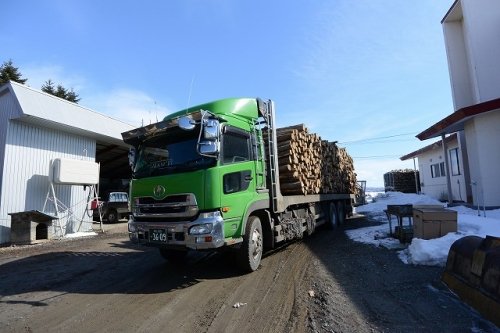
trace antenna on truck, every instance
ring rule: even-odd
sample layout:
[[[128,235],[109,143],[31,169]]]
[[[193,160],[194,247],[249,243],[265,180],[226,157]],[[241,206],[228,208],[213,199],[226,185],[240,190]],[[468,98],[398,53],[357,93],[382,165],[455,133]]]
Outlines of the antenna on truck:
[[[187,104],[186,109],[189,109],[190,105],[191,96],[194,83],[195,77],[194,73],[193,76],[192,76],[189,88]]]

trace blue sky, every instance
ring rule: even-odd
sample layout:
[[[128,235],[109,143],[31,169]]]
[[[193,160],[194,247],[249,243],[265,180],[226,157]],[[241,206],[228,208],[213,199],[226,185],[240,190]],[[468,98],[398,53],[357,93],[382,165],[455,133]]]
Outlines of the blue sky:
[[[372,0],[262,1],[198,0],[168,1],[27,0],[23,1],[7,0],[3,3],[0,24],[0,61],[13,60],[31,87],[39,89],[48,78],[74,90],[81,96],[80,104],[137,126],[154,122],[167,114],[187,106],[227,97],[261,97],[275,100],[279,127],[305,122],[309,129],[327,140],[340,142],[354,158],[358,179],[368,181],[367,186],[383,186],[383,173],[394,169],[413,168],[413,161],[401,162],[399,157],[431,143],[418,141],[414,136],[453,111],[441,20],[453,2],[449,0],[422,0],[418,1]]]

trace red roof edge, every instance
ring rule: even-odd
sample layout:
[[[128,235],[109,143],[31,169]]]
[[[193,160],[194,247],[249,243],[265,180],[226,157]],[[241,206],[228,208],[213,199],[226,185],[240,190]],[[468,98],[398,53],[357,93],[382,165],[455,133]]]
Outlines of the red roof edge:
[[[445,134],[456,131],[456,129],[450,131],[448,128],[461,122],[465,121],[466,118],[471,117],[500,108],[500,98],[499,98],[462,108],[456,111],[420,133],[416,137],[420,140],[424,140],[438,136],[442,134]]]

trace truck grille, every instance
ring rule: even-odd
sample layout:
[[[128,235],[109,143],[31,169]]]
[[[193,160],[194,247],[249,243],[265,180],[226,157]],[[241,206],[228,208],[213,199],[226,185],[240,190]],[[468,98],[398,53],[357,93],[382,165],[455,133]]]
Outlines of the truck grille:
[[[144,218],[151,218],[155,220],[163,218],[168,219],[175,218],[190,219],[194,217],[198,214],[198,206],[194,194],[184,194],[180,195],[172,195],[160,200],[157,200],[152,197],[139,197],[135,199],[134,217],[141,219]]]

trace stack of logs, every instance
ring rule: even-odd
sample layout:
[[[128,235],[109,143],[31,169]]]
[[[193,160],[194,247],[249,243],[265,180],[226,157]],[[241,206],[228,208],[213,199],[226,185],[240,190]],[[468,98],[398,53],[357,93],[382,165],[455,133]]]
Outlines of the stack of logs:
[[[335,143],[323,140],[316,134],[310,133],[304,124],[291,126],[277,129],[277,145],[281,192],[285,195],[299,195],[331,193],[356,193],[356,176],[353,165],[353,161],[344,148],[339,148]]]

